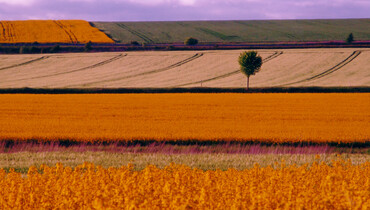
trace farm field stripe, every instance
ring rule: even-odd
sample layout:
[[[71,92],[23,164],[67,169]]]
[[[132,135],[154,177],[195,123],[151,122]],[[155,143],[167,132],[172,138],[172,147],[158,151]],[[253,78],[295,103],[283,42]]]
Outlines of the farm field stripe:
[[[145,35],[140,32],[136,31],[125,25],[121,23],[122,24],[116,24],[120,27],[127,30],[128,31],[134,35],[137,36],[142,39],[147,43],[154,43],[154,41]]]
[[[105,34],[96,28],[91,26],[87,21],[81,20],[27,20],[23,21],[0,21],[1,26],[0,27],[0,43],[32,43],[36,42],[41,43],[86,43],[90,41],[96,43],[113,43],[115,42]]]
[[[205,54],[203,53],[196,53],[196,54],[188,58],[176,63],[166,67],[154,70],[136,74],[122,77],[114,78],[116,79],[102,80],[102,81],[87,83],[81,85],[83,86],[87,86],[94,85],[102,83],[109,82],[118,81],[126,79],[133,78],[140,76],[152,74],[166,71],[181,66],[194,60],[203,56]]]
[[[43,56],[23,63],[17,64],[14,65],[1,68],[0,67],[0,71],[3,70],[5,70],[17,67],[26,65],[39,61],[49,58],[51,56]]]
[[[174,87],[181,87],[191,85],[202,84],[202,83],[216,80],[229,77],[230,76],[240,73],[241,73],[240,70],[235,70],[235,71],[224,74],[218,76],[203,80],[189,83],[183,84]],[[275,52],[275,53],[269,56],[264,59],[263,58],[263,63],[265,63],[279,56],[284,53],[281,51],[277,52]]]
[[[14,153],[0,153],[0,168],[15,168],[17,172],[27,173],[28,169],[33,166],[39,167],[43,164],[50,166],[60,163],[66,166],[73,167],[83,163],[87,160],[92,163],[100,165],[105,168],[114,167],[119,167],[122,165],[133,164],[135,170],[142,170],[148,165],[154,165],[159,168],[163,168],[171,163],[187,165],[191,167],[195,167],[204,170],[217,170],[215,169],[225,170],[232,168],[239,170],[243,170],[253,168],[254,164],[258,164],[262,167],[270,166],[274,168],[279,167],[276,163],[285,160],[285,164],[289,166],[295,164],[299,166],[306,164],[312,165],[315,161],[329,164],[338,159],[338,156],[344,159],[351,159],[353,165],[359,165],[370,161],[370,155],[364,154],[343,154],[339,155],[334,153],[330,154],[248,154],[203,153],[174,154],[158,153],[107,152],[99,151],[85,151],[83,149],[72,151],[61,151],[57,152],[53,151],[34,152],[30,151],[22,151]]]
[[[352,61],[356,58],[361,54],[361,51],[354,51],[352,54],[337,64],[329,69],[321,73],[311,77],[298,81],[290,83],[288,83],[278,86],[284,86],[296,84],[304,82],[312,81],[323,77],[333,73],[333,72],[337,71]]]
[[[153,141],[164,142],[197,142],[201,143],[214,142],[252,142],[272,144],[300,144],[304,143],[319,144],[368,144],[370,140],[369,117],[369,93],[292,94],[188,94],[68,94],[58,95],[6,94],[0,95],[0,140],[54,142],[68,141],[97,143],[102,142],[135,142],[139,141],[152,143]]]
[[[47,75],[40,76],[28,78],[22,79],[11,80],[7,82],[22,81],[23,81],[35,79],[45,78],[53,76],[63,75],[76,72],[87,70],[101,66],[102,66],[115,61],[123,57],[127,56],[127,54],[119,54],[119,55],[112,58],[106,60],[93,65],[89,66],[74,70],[63,72]]]

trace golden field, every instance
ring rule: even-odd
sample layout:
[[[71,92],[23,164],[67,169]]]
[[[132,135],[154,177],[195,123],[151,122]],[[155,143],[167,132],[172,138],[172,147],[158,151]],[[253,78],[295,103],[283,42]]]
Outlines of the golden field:
[[[149,165],[141,171],[132,170],[133,165],[122,166],[121,168],[104,168],[87,163],[73,168],[58,164],[54,167],[49,167],[44,165],[39,168],[31,167],[26,177],[13,171],[6,173],[4,169],[0,169],[0,209],[118,209],[146,208],[155,209],[186,209],[190,208],[203,209],[328,209],[368,209],[370,205],[370,176],[370,162],[359,165],[352,165],[350,161],[338,160],[329,165],[316,162],[311,165],[295,166],[285,166],[283,161],[277,170],[270,167],[260,167],[256,164],[253,168],[239,171],[235,169],[206,171],[181,165],[171,164],[162,169]]]
[[[370,93],[333,93],[331,94],[77,94],[50,95],[4,94],[0,95],[0,140],[48,140],[55,141],[59,140],[96,141],[114,141],[119,140],[128,141],[137,140],[180,141],[192,140],[201,141],[209,140],[216,141],[255,141],[280,143],[285,142],[335,142],[339,143],[366,142],[370,141]]]
[[[21,88],[25,87],[36,88],[109,88],[184,87],[246,87],[246,76],[240,72],[237,60],[242,50],[219,50],[215,51],[163,51],[86,53],[44,54],[0,55],[0,88]],[[305,87],[309,86],[334,87],[370,86],[369,68],[370,64],[370,48],[339,48],[337,49],[283,49],[279,50],[273,49],[257,50],[263,59],[263,64],[260,72],[252,76],[250,82],[251,87],[279,87],[284,86]]]
[[[92,27],[87,21],[81,20],[29,20],[25,21],[0,21],[0,43],[31,43],[35,42],[42,43],[86,43],[90,41],[97,43],[113,43],[115,42],[102,32],[96,28]]]

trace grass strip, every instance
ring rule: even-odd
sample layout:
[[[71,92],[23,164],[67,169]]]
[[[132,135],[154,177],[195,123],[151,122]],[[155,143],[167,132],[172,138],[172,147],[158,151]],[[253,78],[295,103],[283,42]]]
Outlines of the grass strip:
[[[91,152],[90,152],[22,152],[18,153],[0,153],[0,167],[8,171],[13,167],[17,172],[26,173],[29,167],[34,166],[39,167],[43,164],[54,167],[57,163],[61,163],[65,166],[75,167],[86,162],[94,163],[96,165],[100,165],[105,168],[112,167],[121,167],[122,165],[133,164],[135,170],[142,170],[148,165],[154,165],[159,168],[163,168],[171,163],[183,164],[193,168],[198,168],[204,170],[215,170],[217,169],[226,170],[230,168],[234,168],[238,170],[249,169],[258,164],[262,167],[271,166],[275,168],[279,167],[283,161],[287,165],[295,165],[300,166],[306,164],[311,164],[315,162],[324,162],[329,165],[340,157],[345,160],[350,159],[354,165],[362,164],[370,161],[370,155],[366,154],[301,154],[223,154],[225,153],[211,154],[207,153],[201,154],[162,154],[158,153],[154,154],[130,153]]]

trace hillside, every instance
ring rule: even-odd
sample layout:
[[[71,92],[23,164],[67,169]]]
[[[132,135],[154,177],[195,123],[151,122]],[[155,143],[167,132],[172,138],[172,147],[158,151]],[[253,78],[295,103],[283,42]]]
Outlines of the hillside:
[[[92,22],[93,25],[111,36],[112,38],[121,43],[128,43],[131,41],[137,41],[143,43],[168,43],[183,42],[186,37],[195,37],[202,42],[249,42],[304,41],[318,41],[345,40],[349,33],[353,33],[356,40],[370,40],[370,19],[335,19],[331,20],[262,20],[240,21],[187,21],[165,22]]]
[[[137,88],[154,87],[245,87],[246,78],[239,70],[237,59],[241,50],[220,51],[179,51],[157,52],[122,52],[100,53],[62,54],[24,55],[0,55],[0,88],[20,88],[24,87],[41,88],[112,88],[133,87]],[[264,63],[260,72],[251,77],[251,87],[298,87],[321,86],[325,87],[336,86],[350,87],[355,86],[370,86],[370,48],[353,49],[349,48],[339,49],[309,49],[261,50],[257,51],[263,58]]]
[[[79,20],[30,20],[26,21],[0,21],[0,43],[32,43],[36,42],[41,43],[86,43],[90,41],[97,43],[113,43],[113,41],[103,33],[97,29],[91,26],[87,21]]]

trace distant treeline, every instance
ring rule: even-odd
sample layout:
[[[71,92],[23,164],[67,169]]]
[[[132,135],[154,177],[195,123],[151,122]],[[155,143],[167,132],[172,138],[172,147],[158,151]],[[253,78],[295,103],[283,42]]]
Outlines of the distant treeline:
[[[370,48],[370,41],[356,41],[352,43],[347,43],[343,41],[328,41],[326,42],[284,42],[244,43],[201,43],[197,45],[187,46],[182,43],[162,44],[140,44],[136,43],[132,44],[100,44],[96,43],[78,44],[54,43],[43,44],[35,43],[0,44],[0,54],[29,54],[52,53],[62,53],[85,52],[106,52],[129,51],[164,51],[187,50],[218,50],[241,49],[288,49],[311,48]]]
[[[178,93],[370,93],[370,86],[368,87],[277,87],[255,88],[250,88],[247,90],[244,88],[208,88],[204,87],[194,88],[75,88],[71,89],[63,88],[57,88],[53,89],[49,88],[16,88],[0,89],[0,94],[5,94],[9,93],[18,94],[91,94],[120,93]]]

